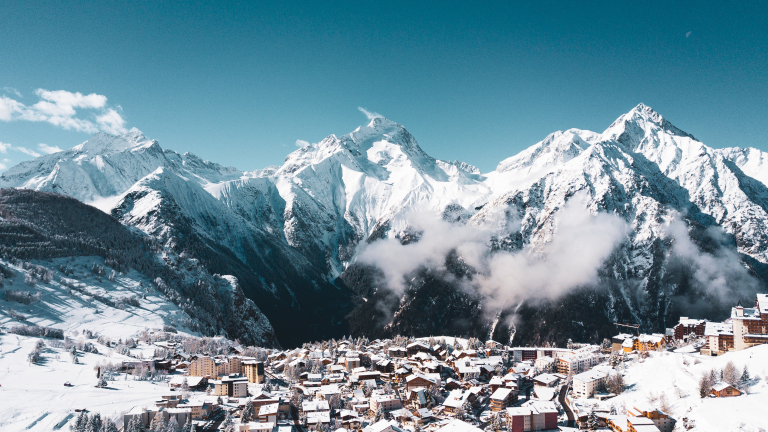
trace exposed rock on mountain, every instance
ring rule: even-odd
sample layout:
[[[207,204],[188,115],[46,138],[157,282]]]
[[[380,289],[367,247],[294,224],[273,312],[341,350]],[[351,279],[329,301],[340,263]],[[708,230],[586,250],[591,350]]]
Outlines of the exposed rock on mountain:
[[[425,153],[403,126],[380,117],[346,135],[333,136],[290,153],[282,166],[244,172],[164,149],[135,130],[117,138],[99,133],[80,146],[17,165],[1,175],[0,185],[59,192],[93,204],[155,239],[167,253],[194,258],[209,272],[236,276],[245,294],[265,313],[283,345],[353,333],[375,335],[452,333],[506,339],[514,334],[516,343],[548,340],[561,342],[569,337],[597,340],[612,332],[615,321],[640,322],[647,331],[662,331],[681,315],[722,314],[721,302],[747,301],[768,282],[768,195],[765,153],[750,148],[714,149],[706,146],[642,103],[600,133],[575,129],[554,133],[528,149],[501,162],[495,171],[483,173],[467,163],[436,160]],[[605,222],[626,227],[594,268],[569,283],[566,265],[552,257],[554,247],[581,258],[577,244],[565,247],[564,212],[569,205],[610,219],[586,218],[586,225]],[[414,217],[432,213],[459,229],[473,229],[472,250],[447,238],[443,257],[411,255],[413,265],[401,274],[384,258],[360,258],[368,246],[395,239],[403,248],[418,243],[429,227],[417,230]],[[497,270],[505,258],[518,263],[516,276]],[[533,277],[537,269],[551,274]],[[595,249],[585,241],[584,251]],[[557,282],[549,277],[562,272]]]

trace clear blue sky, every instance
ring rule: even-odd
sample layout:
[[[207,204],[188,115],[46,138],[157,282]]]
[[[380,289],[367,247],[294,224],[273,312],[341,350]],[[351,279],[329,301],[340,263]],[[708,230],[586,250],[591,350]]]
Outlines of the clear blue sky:
[[[92,129],[110,126],[95,119],[112,109],[124,119],[124,128],[136,127],[168,149],[193,152],[203,158],[249,170],[281,163],[298,139],[315,142],[332,133],[343,134],[368,121],[357,109],[359,105],[405,125],[429,154],[441,159],[460,159],[486,170],[554,131],[573,127],[602,131],[618,116],[643,101],[677,125],[713,147],[752,146],[768,151],[768,1],[749,2],[486,2],[398,2],[374,1],[344,2],[125,2],[3,2],[0,14],[0,97],[5,97],[5,115],[0,107],[0,143],[5,166],[27,158],[21,147],[42,153],[41,143],[66,149],[85,140]],[[37,89],[104,95],[108,100],[91,100],[72,117],[90,121],[90,127],[30,120],[36,113],[49,116],[62,105],[30,110],[42,98]],[[24,105],[9,114],[9,99]]]

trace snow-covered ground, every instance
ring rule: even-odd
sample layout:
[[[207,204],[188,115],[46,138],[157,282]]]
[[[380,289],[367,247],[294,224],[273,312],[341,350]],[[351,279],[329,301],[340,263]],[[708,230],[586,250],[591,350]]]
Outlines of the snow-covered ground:
[[[38,280],[33,287],[24,281],[30,271],[21,264],[0,260],[0,264],[13,272],[14,276],[4,279],[4,286],[0,291],[0,326],[7,329],[20,324],[33,324],[61,329],[68,338],[78,341],[86,330],[115,339],[133,336],[144,330],[162,329],[164,325],[174,325],[181,333],[193,334],[179,325],[178,320],[185,316],[180,309],[151,287],[150,281],[134,270],[124,274],[116,274],[113,282],[108,279],[112,269],[105,267],[107,274],[100,276],[91,272],[94,264],[104,266],[104,260],[97,257],[78,257],[29,262],[50,269],[54,277],[48,283]],[[40,362],[31,365],[26,358],[40,338],[21,336],[9,333],[0,336],[0,431],[39,431],[68,430],[68,421],[76,416],[74,410],[84,408],[114,419],[135,406],[146,406],[170,391],[167,384],[133,380],[122,374],[105,389],[94,387],[97,381],[95,367],[106,362],[120,364],[126,357],[92,339],[86,340],[98,349],[100,354],[80,352],[79,364],[74,364],[69,353],[63,348],[47,346],[43,349]],[[3,300],[7,291],[19,291],[34,295],[39,293],[39,300],[29,304]],[[141,344],[130,352],[137,357],[151,357],[154,347]],[[104,301],[118,302],[126,298],[135,298],[139,306],[112,307]],[[26,318],[22,320],[11,318],[10,309]],[[65,265],[69,270],[67,276],[58,270]],[[47,345],[58,341],[42,339]],[[68,380],[74,387],[63,386]]]
[[[29,262],[50,269],[54,277],[49,284],[38,280],[33,287],[24,282],[29,270],[1,259],[0,264],[15,273],[14,277],[4,280],[4,288],[0,290],[0,326],[7,328],[20,324],[32,324],[57,328],[70,332],[88,330],[115,338],[126,338],[146,329],[162,329],[164,325],[171,325],[186,333],[194,334],[181,326],[180,320],[186,316],[180,309],[152,287],[151,281],[133,269],[125,274],[117,274],[113,283],[108,277],[113,269],[105,267],[106,275],[100,276],[90,272],[94,264],[104,266],[104,259],[97,257],[78,257]],[[14,301],[3,300],[6,291],[19,291],[41,296],[40,300],[27,305]],[[113,307],[98,298],[105,298],[115,302],[129,298],[137,298],[138,306]],[[75,271],[67,276],[59,271],[61,265]],[[11,317],[10,309],[26,318],[22,321]]]
[[[719,357],[710,357],[688,352],[673,352],[651,353],[651,357],[641,362],[628,362],[624,371],[627,390],[617,397],[598,403],[592,399],[575,401],[580,408],[589,413],[591,405],[609,408],[613,405],[619,412],[640,403],[661,409],[661,397],[666,399],[670,416],[677,420],[678,427],[682,430],[682,419],[686,417],[695,421],[695,426],[692,430],[697,432],[760,431],[768,429],[768,356],[768,344],[737,352],[731,352]],[[748,393],[738,397],[726,398],[699,398],[699,381],[703,375],[713,369],[722,370],[730,360],[740,375],[746,365],[751,377]]]
[[[69,353],[62,348],[44,347],[41,361],[35,364],[27,363],[27,355],[33,350],[38,338],[7,334],[0,336],[0,414],[0,431],[42,431],[69,430],[68,422],[76,416],[75,409],[86,409],[93,413],[99,412],[103,416],[117,420],[121,414],[137,406],[148,406],[165,394],[171,394],[166,382],[136,381],[119,374],[117,381],[110,381],[107,388],[95,388],[97,381],[95,367],[106,362],[118,364],[128,358],[90,340],[101,353],[79,353],[79,364],[73,364]],[[68,380],[73,387],[63,386]]]

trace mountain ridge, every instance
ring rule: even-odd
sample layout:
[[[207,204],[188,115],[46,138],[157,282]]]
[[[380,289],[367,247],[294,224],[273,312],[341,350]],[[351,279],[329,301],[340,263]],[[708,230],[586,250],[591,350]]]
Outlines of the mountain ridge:
[[[643,104],[639,104],[600,133],[576,129],[555,132],[527,149],[500,162],[495,171],[483,173],[465,162],[437,160],[426,154],[403,126],[379,116],[345,136],[332,135],[290,153],[282,166],[243,172],[163,148],[134,129],[121,137],[96,136],[75,148],[20,164],[0,175],[0,186],[61,192],[85,202],[101,202],[100,207],[123,222],[159,239],[170,250],[202,257],[213,272],[238,276],[245,293],[267,315],[283,345],[363,331],[384,331],[355,324],[352,311],[371,307],[370,294],[387,289],[378,277],[362,276],[357,256],[360,246],[389,237],[412,242],[411,221],[414,212],[430,212],[493,232],[488,254],[498,249],[531,254],[552,242],[558,231],[556,216],[577,195],[585,194],[588,212],[615,214],[632,229],[613,255],[614,265],[594,270],[601,274],[594,286],[571,288],[599,293],[609,306],[599,311],[605,320],[624,318],[640,321],[648,330],[660,331],[671,324],[676,305],[695,292],[716,295],[694,277],[700,271],[694,254],[736,253],[757,285],[765,287],[768,262],[768,177],[760,175],[768,154],[752,148],[712,149]],[[460,275],[461,285],[448,281],[455,276],[425,268],[421,276],[433,278],[432,295],[469,295],[480,308],[493,302],[488,297],[466,289],[472,271]],[[391,299],[383,327],[429,331],[429,325],[397,324],[397,317],[418,315],[405,311],[418,301]],[[681,221],[697,242],[691,256],[681,260],[669,227]],[[516,304],[506,304],[498,313],[511,318],[529,298],[522,294]],[[512,317],[508,325],[493,326],[499,339],[515,335]],[[668,274],[682,264],[692,278],[678,280]],[[478,315],[466,332],[480,332],[485,319]],[[728,239],[712,240],[711,227],[719,228]],[[726,285],[724,289],[747,297],[747,291]],[[417,289],[409,285],[411,299],[420,298]],[[306,333],[301,337],[290,336],[299,330]]]

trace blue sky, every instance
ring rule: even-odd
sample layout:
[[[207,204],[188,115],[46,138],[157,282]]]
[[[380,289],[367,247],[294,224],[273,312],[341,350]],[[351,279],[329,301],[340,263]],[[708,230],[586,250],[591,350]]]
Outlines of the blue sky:
[[[440,159],[463,160],[488,172],[501,160],[544,138],[548,133],[573,127],[602,131],[617,117],[642,102],[712,147],[751,146],[768,151],[765,129],[768,124],[768,2],[487,2],[479,6],[471,2],[226,2],[23,2],[3,3],[0,26],[0,158],[5,167],[55,148],[68,148],[85,140],[95,130],[117,131],[135,126],[168,148],[248,170],[281,163],[299,139],[315,143],[330,134],[343,134],[368,121],[357,109],[360,105],[405,125],[429,154]]]

